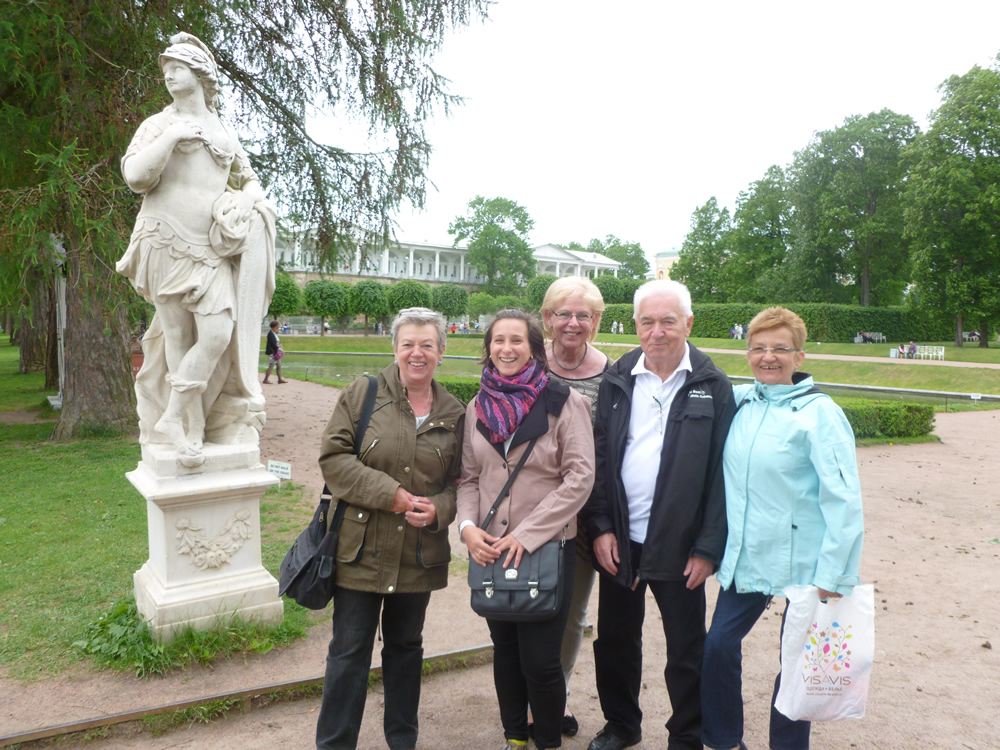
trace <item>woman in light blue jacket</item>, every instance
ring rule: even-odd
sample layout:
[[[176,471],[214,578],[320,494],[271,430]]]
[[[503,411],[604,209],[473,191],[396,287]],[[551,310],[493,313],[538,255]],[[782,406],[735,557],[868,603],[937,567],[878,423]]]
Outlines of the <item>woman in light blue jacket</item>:
[[[863,536],[863,516],[853,433],[841,409],[814,386],[811,376],[797,371],[804,360],[805,325],[796,313],[774,306],[759,313],[747,327],[748,360],[756,382],[734,388],[737,409],[723,454],[729,538],[717,577],[721,588],[705,646],[702,678],[703,742],[711,750],[743,750],[742,641],[771,602],[789,584],[810,584],[819,587],[821,599],[850,593],[858,578]],[[776,678],[770,718],[770,749],[775,750],[806,750],[809,746],[810,722],[789,720],[772,706],[781,680]]]

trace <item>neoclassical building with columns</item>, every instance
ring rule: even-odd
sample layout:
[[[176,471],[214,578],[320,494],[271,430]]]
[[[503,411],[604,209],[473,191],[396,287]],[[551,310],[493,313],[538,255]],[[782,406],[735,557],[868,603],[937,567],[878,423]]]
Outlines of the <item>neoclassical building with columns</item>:
[[[348,280],[352,277],[365,277],[382,279],[391,282],[403,279],[414,279],[432,284],[451,283],[473,286],[486,282],[466,260],[467,247],[401,241],[379,253],[363,258],[359,247],[350,263],[343,263],[332,275]],[[620,263],[597,253],[569,251],[552,244],[545,244],[534,248],[533,253],[537,263],[537,273],[558,276],[579,276],[591,278],[608,273],[617,274]],[[307,241],[279,237],[276,243],[276,261],[279,267],[295,276],[302,285],[322,274],[315,253],[308,246]]]

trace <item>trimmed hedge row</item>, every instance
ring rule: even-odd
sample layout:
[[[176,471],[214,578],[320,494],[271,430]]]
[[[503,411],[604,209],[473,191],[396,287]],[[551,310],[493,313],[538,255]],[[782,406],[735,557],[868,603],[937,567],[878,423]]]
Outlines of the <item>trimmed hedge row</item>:
[[[882,437],[886,438],[917,437],[929,434],[933,430],[934,408],[930,405],[893,401],[877,401],[860,398],[839,398],[835,401],[841,406],[851,425],[856,438]]]
[[[843,410],[857,438],[882,437],[886,438],[915,437],[929,434],[933,428],[934,410],[930,405],[893,401],[878,401],[859,398],[837,398],[836,402]],[[476,396],[480,387],[480,379],[464,377],[440,377],[438,382],[466,405]]]
[[[859,331],[881,332],[889,341],[938,341],[952,339],[953,333],[950,322],[945,320],[935,322],[924,315],[903,307],[862,308],[857,306],[820,303],[789,303],[784,306],[798,314],[806,324],[809,340],[833,342],[851,342]],[[757,313],[771,304],[749,303],[710,304],[697,302],[693,307],[694,320],[692,337],[728,338],[730,330],[737,322],[745,326]],[[601,332],[610,333],[612,322],[616,320],[624,324],[625,332],[635,334],[632,304],[607,305],[602,317]]]

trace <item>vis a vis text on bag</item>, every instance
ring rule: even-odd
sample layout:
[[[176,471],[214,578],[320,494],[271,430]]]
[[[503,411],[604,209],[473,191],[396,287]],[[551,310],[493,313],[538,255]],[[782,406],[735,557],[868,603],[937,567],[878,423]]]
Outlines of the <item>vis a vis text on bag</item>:
[[[788,601],[781,647],[781,682],[774,708],[792,720],[833,721],[848,718],[864,718],[874,653],[874,594],[872,584],[855,586],[850,595],[821,602],[816,586],[789,586],[784,591]]]

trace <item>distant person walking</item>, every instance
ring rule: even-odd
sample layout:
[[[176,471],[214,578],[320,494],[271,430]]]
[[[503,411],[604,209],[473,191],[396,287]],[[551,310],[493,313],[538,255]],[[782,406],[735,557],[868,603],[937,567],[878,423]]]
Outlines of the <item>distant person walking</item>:
[[[282,377],[280,360],[283,356],[284,352],[280,344],[280,340],[277,334],[280,324],[275,320],[270,323],[270,329],[267,335],[265,354],[269,356],[269,362],[264,376],[263,383],[270,384],[269,378],[272,368],[276,368],[279,384],[283,384],[288,381]]]

